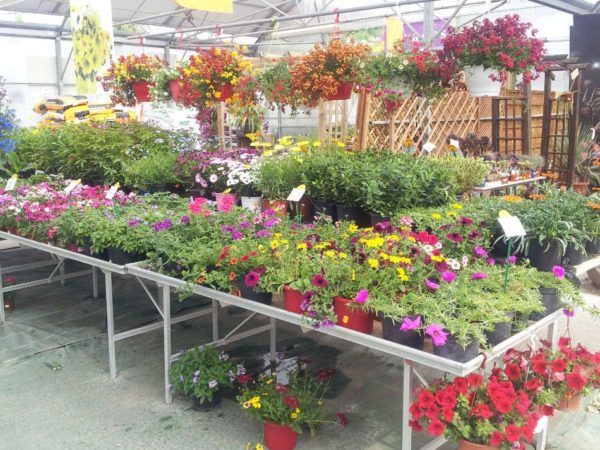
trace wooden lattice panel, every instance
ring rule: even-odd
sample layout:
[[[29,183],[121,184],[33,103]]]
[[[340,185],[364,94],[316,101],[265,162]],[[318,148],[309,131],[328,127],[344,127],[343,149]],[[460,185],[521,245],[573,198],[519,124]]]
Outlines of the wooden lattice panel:
[[[319,114],[318,139],[322,142],[327,143],[333,140],[338,140],[342,142],[346,142],[348,133],[349,100],[341,100],[339,101],[324,101],[319,104]]]

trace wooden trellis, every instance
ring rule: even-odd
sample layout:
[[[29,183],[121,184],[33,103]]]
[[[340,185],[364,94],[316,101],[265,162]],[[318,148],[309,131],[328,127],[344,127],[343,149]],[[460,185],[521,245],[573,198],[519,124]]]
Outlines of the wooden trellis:
[[[322,142],[330,142],[335,139],[346,143],[348,132],[349,100],[340,100],[338,101],[322,101],[319,105],[318,139]]]

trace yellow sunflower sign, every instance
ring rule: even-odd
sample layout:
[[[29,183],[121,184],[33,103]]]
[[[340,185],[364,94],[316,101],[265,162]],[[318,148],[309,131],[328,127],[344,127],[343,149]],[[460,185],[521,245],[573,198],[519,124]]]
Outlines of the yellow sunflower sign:
[[[230,14],[233,13],[233,4],[232,0],[175,0],[176,3],[185,8],[194,9],[198,10]]]
[[[96,76],[103,71],[103,67],[110,62],[113,45],[111,0],[70,0],[70,12],[71,28],[73,32],[72,38],[74,67],[75,71],[77,94],[95,94],[97,90]]]

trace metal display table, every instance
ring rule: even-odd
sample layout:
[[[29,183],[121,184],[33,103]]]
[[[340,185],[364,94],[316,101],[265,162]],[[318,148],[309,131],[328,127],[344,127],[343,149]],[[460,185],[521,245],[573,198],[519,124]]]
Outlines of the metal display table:
[[[315,331],[369,348],[402,358],[404,366],[403,387],[402,450],[412,449],[412,431],[408,424],[412,390],[412,381],[413,375],[423,384],[427,384],[426,380],[419,372],[415,366],[420,365],[458,376],[465,376],[479,369],[483,361],[491,362],[499,358],[509,349],[529,341],[533,341],[536,335],[545,330],[549,341],[555,346],[557,341],[557,323],[563,314],[561,309],[538,321],[489,350],[484,352],[469,362],[460,363],[376,337],[342,327],[321,328]],[[236,306],[270,318],[270,332],[271,352],[275,351],[276,327],[277,320],[307,328],[308,326],[299,315],[277,307],[263,304],[209,288],[197,285],[190,285],[184,281],[145,269],[138,263],[126,265],[129,273],[141,278],[153,281],[163,289],[163,295],[168,295],[169,288],[189,287],[196,294],[212,299],[214,303]],[[170,399],[168,375],[171,362],[177,355],[171,355],[170,328],[165,317],[164,345],[165,349],[165,398]],[[442,437],[434,440],[422,448],[431,450],[440,447],[445,441]],[[537,450],[544,449],[546,428],[541,431],[542,436],[538,439]],[[216,340],[214,319],[213,314],[213,333]],[[227,337],[216,343],[227,343]],[[245,333],[255,334],[260,328]],[[250,334],[240,334],[241,338]]]
[[[514,188],[521,185],[527,185],[534,184],[534,189],[537,193],[539,183],[546,179],[546,177],[542,176],[532,178],[526,179],[504,183],[487,183],[483,186],[479,186],[475,188],[471,191],[478,197],[484,193],[488,193],[496,191],[500,191],[506,189],[510,192],[514,192]]]

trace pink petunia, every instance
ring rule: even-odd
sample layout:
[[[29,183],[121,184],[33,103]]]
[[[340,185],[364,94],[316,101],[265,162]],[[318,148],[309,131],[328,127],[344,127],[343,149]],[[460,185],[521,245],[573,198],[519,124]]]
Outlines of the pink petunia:
[[[425,279],[424,282],[427,288],[434,291],[440,288],[440,285],[428,279]]]
[[[471,276],[471,280],[477,280],[484,279],[488,277],[487,273],[483,272],[474,272]]]
[[[565,271],[564,267],[556,265],[557,266],[553,266],[551,270],[555,277],[559,279],[563,279],[565,276]]]
[[[452,283],[456,278],[456,273],[455,273],[451,271],[446,271],[442,273],[442,280],[448,283]]]
[[[431,337],[433,344],[437,346],[441,346],[445,344],[447,340],[448,333],[444,331],[442,326],[438,324],[430,324],[425,328],[425,333]]]

